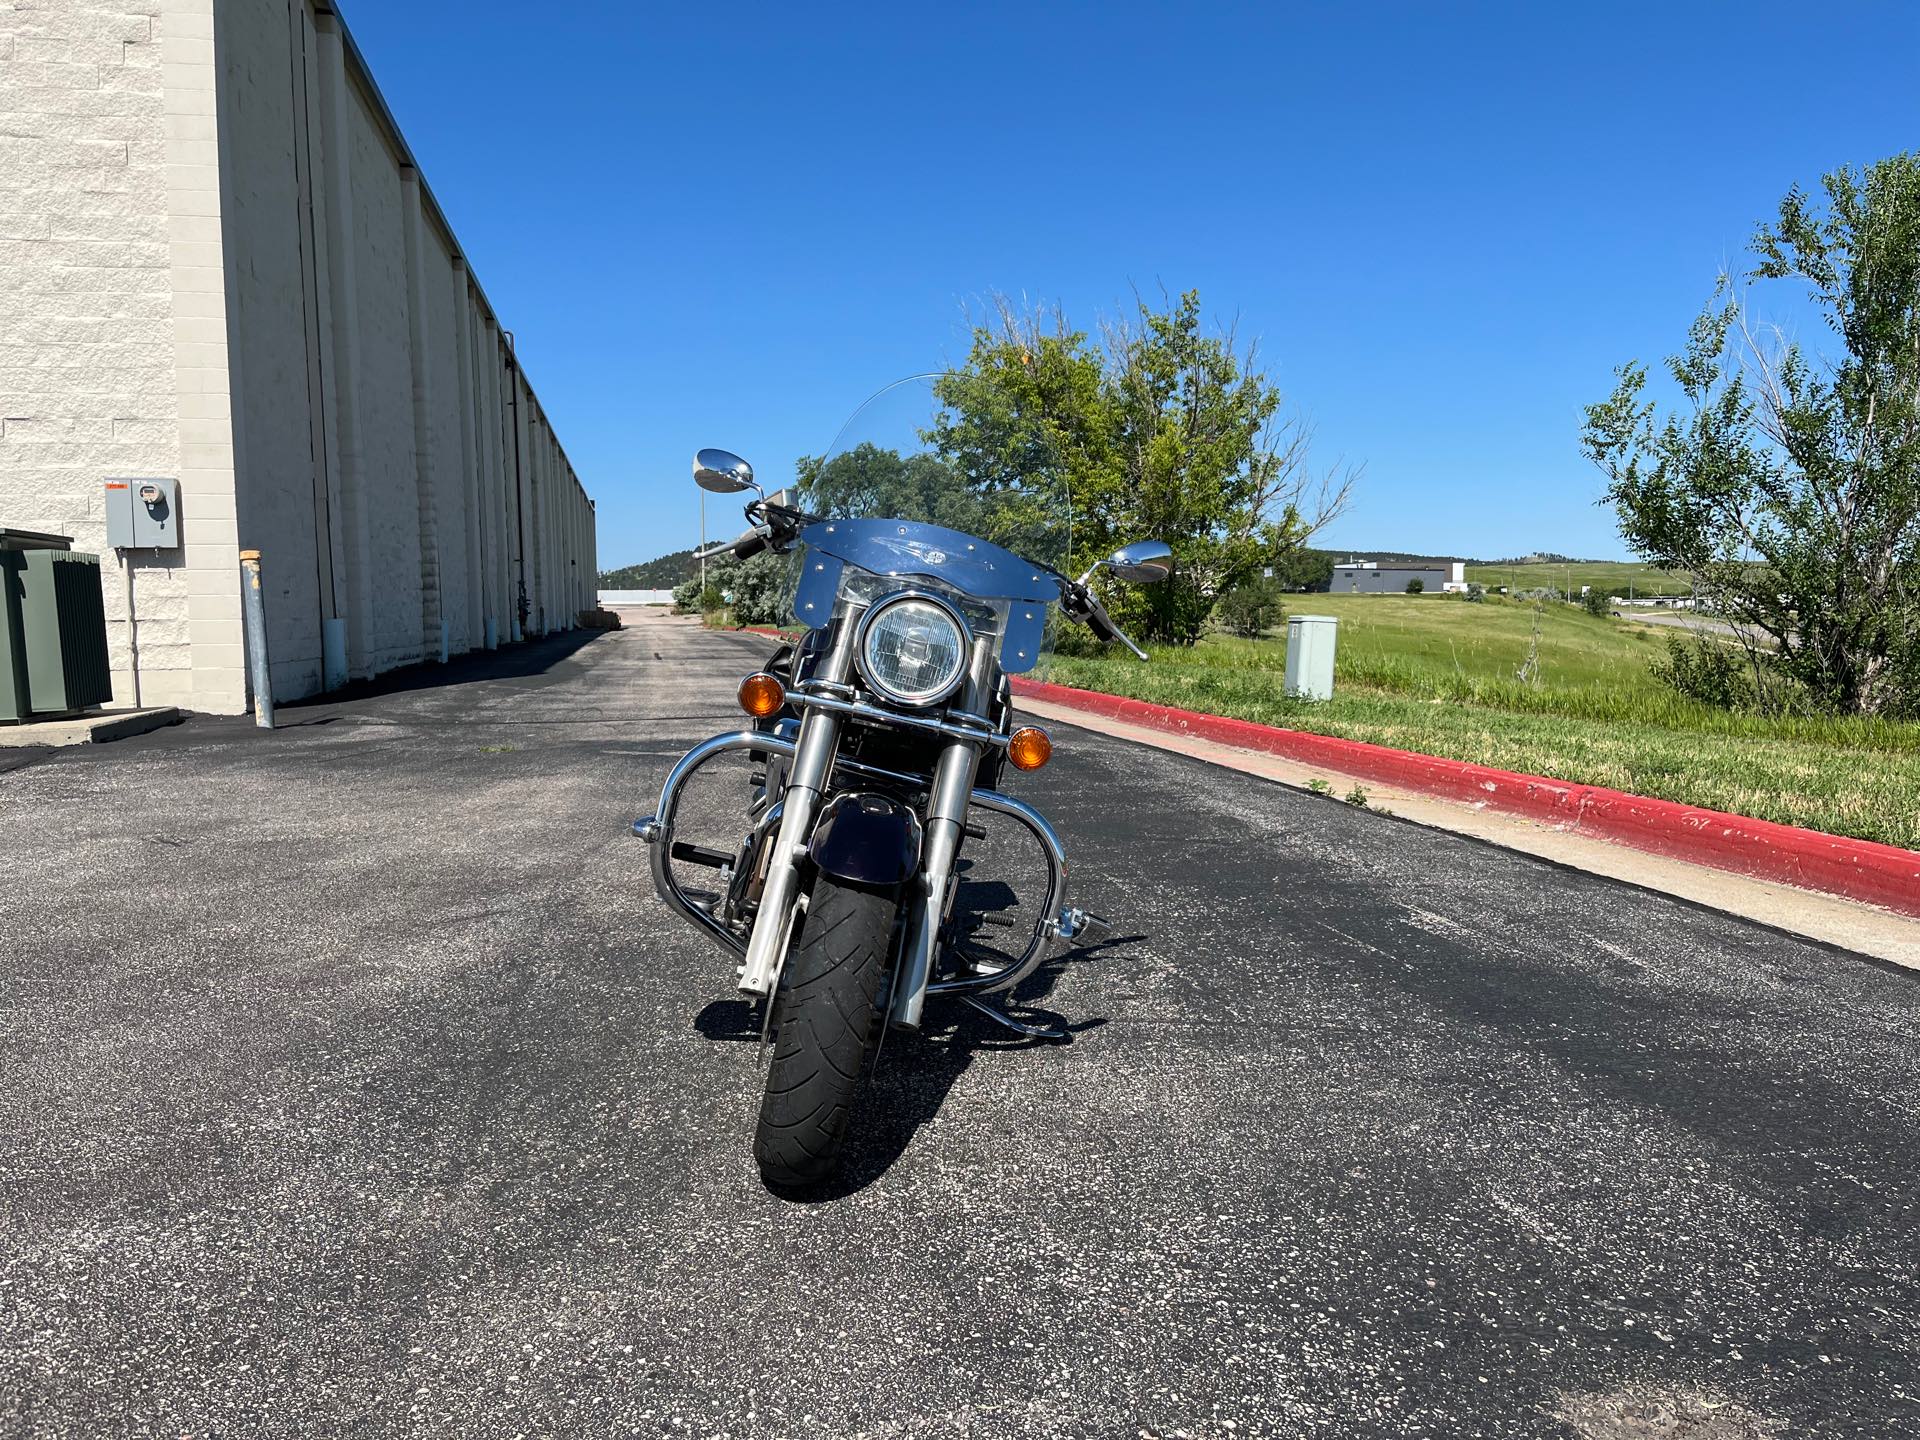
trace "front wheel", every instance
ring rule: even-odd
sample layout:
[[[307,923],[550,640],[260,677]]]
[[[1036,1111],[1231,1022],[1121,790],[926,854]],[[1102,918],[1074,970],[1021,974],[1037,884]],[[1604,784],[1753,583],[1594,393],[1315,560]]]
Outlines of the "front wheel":
[[[888,971],[897,901],[893,893],[848,886],[823,875],[816,880],[793,950],[786,961],[772,1019],[777,1032],[755,1139],[755,1154],[764,1182],[777,1189],[806,1188],[826,1180],[836,1169],[857,1092],[886,1022],[879,1005]]]

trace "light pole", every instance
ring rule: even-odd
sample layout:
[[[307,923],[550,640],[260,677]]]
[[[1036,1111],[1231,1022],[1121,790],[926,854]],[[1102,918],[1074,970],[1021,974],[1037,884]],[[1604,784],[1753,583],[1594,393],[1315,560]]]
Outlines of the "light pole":
[[[704,489],[700,493],[700,535],[699,558],[700,604],[703,608],[706,591],[706,543]]]

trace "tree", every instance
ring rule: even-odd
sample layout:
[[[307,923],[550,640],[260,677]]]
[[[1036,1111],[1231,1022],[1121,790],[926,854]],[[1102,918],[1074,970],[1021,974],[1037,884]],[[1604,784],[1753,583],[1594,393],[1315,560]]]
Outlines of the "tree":
[[[1146,638],[1188,644],[1199,636],[1217,599],[1241,580],[1282,558],[1345,509],[1355,476],[1349,469],[1315,473],[1309,463],[1310,428],[1282,409],[1282,397],[1260,367],[1255,347],[1203,328],[1198,292],[1188,292],[1159,312],[1139,302],[1133,317],[1106,326],[1098,345],[1056,313],[1020,312],[1000,301],[995,320],[976,328],[965,371],[942,382],[948,410],[932,438],[984,506],[987,539],[1052,548],[1075,571],[1131,539],[1158,538],[1171,544],[1177,565],[1171,581],[1137,589],[1104,583],[1103,595],[1118,621]]]
[[[1607,476],[1622,535],[1640,556],[1658,565],[1688,571],[1741,638],[1759,704],[1804,704],[1851,713],[1913,713],[1920,708],[1920,158],[1905,153],[1858,172],[1843,168],[1823,178],[1824,210],[1796,187],[1753,238],[1754,265],[1742,286],[1725,274],[1668,369],[1685,405],[1660,419],[1645,393],[1646,369],[1635,362],[1621,368],[1613,396],[1588,409],[1583,448]],[[1778,328],[1757,325],[1746,297],[1755,282],[1783,283],[1818,312],[1842,345],[1837,355],[1810,354]],[[1717,695],[1735,692],[1703,657],[1701,665],[1668,667],[1669,678],[1712,670]]]
[[[1405,588],[1406,593],[1410,595],[1418,595],[1424,592],[1424,580],[1416,576],[1408,581]]]
[[[1248,638],[1259,638],[1284,618],[1283,593],[1277,581],[1263,576],[1256,576],[1243,581],[1220,598],[1215,607],[1213,616],[1215,623],[1230,633]]]
[[[952,467],[933,454],[907,456],[863,442],[823,465],[819,457],[802,457],[796,468],[802,508],[830,517],[882,516],[934,523],[970,533],[983,533],[983,504]]]
[[[1293,547],[1277,558],[1273,566],[1273,577],[1285,590],[1324,592],[1330,589],[1336,558],[1332,552],[1304,547]]]

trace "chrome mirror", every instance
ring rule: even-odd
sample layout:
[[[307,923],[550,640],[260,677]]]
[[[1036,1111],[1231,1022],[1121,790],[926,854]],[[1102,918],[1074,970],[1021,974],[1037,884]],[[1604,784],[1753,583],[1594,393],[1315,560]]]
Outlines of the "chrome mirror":
[[[745,460],[725,450],[707,448],[699,450],[694,459],[693,478],[700,487],[714,493],[734,493],[756,488],[751,465]]]
[[[1173,557],[1170,547],[1162,541],[1148,540],[1133,543],[1114,551],[1103,564],[1118,578],[1133,584],[1151,584],[1167,579],[1173,572]]]

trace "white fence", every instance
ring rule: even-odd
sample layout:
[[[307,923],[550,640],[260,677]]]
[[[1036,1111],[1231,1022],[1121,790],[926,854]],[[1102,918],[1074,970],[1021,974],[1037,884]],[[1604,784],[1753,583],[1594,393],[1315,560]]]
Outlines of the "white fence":
[[[672,591],[668,589],[604,589],[597,592],[598,604],[603,607],[663,605],[672,603]]]

